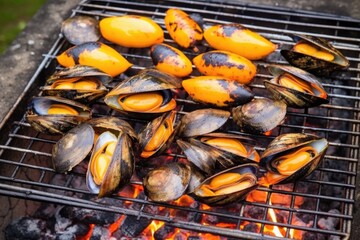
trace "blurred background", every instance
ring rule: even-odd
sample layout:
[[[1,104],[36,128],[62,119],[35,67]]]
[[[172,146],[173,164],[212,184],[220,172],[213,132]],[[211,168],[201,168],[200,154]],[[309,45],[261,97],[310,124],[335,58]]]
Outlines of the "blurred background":
[[[0,54],[2,54],[6,48],[10,45],[11,41],[15,39],[18,33],[22,31],[25,28],[26,24],[32,17],[36,12],[47,0],[1,0],[0,3]]]

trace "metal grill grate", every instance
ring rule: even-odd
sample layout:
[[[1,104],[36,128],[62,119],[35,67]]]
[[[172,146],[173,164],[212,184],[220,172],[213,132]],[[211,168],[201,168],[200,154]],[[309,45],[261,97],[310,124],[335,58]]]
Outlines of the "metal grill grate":
[[[225,211],[221,208],[202,210],[168,204],[155,204],[149,201],[119,196],[112,197],[119,203],[125,201],[140,203],[143,207],[137,210],[115,205],[110,206],[85,198],[78,198],[73,194],[90,195],[86,189],[77,189],[73,181],[86,179],[84,175],[73,171],[65,175],[55,173],[51,166],[51,146],[60,138],[37,133],[24,120],[25,107],[29,97],[40,94],[38,87],[44,84],[46,77],[53,73],[57,67],[54,57],[69,47],[65,40],[60,36],[48,53],[44,55],[44,60],[31,80],[27,91],[8,120],[11,124],[10,131],[3,126],[1,133],[3,140],[0,146],[0,163],[2,168],[0,179],[0,194],[15,197],[114,212],[164,221],[167,225],[201,232],[206,232],[229,237],[237,237],[257,239],[264,236],[269,239],[277,238],[264,233],[264,225],[274,225],[287,228],[286,234],[288,238],[290,228],[342,237],[349,237],[353,215],[356,171],[359,158],[359,137],[360,133],[359,102],[360,85],[359,66],[360,21],[349,18],[302,11],[292,11],[285,9],[254,6],[232,3],[172,0],[166,1],[147,1],[135,0],[129,1],[91,0],[82,2],[73,12],[74,16],[82,14],[100,17],[128,14],[137,14],[150,17],[165,29],[163,19],[168,8],[178,7],[189,13],[198,13],[203,16],[206,24],[236,22],[257,31],[282,47],[294,44],[288,34],[293,33],[307,34],[325,38],[346,55],[351,62],[349,70],[333,77],[324,79],[324,86],[329,94],[330,103],[317,108],[301,110],[289,109],[286,121],[269,136],[262,136],[240,133],[258,139],[259,145],[258,150],[262,151],[273,137],[285,132],[299,132],[314,133],[330,140],[330,147],[321,166],[308,178],[294,184],[293,189],[258,188],[258,190],[290,197],[290,203],[285,206],[275,205],[270,208],[287,212],[290,218],[284,223],[274,223],[266,218],[269,207],[270,194],[264,203],[250,202],[246,201],[238,204],[235,212]],[[168,214],[173,209],[227,219],[234,224],[233,229],[184,221]],[[257,94],[264,94],[262,80],[271,78],[264,68],[270,63],[287,64],[277,53],[266,61],[257,61],[258,73],[255,80],[251,86]],[[139,69],[152,65],[147,49],[143,50],[130,49],[122,54]],[[340,229],[328,230],[319,228],[316,223],[319,218],[335,217],[340,219]],[[294,214],[307,214],[312,217],[314,223],[306,226],[291,225]],[[261,233],[251,233],[239,230],[244,222],[255,222],[261,224]],[[254,206],[264,209],[264,213],[260,218],[256,219],[244,215],[245,207]],[[178,98],[178,103],[182,108],[178,115],[186,114],[187,110],[198,106],[193,101]],[[145,205],[156,205],[165,207],[167,214],[155,215],[146,211]],[[298,197],[311,200],[314,204],[314,208],[297,208],[295,202]],[[322,210],[322,205],[332,201],[337,203],[339,214]],[[118,115],[109,109],[105,112],[100,112],[96,115]],[[65,179],[65,185],[56,183],[53,178]],[[311,187],[311,192],[301,190],[304,184]],[[144,121],[130,120],[134,124],[144,124]],[[173,44],[169,37],[166,32],[166,43]],[[175,159],[183,156],[174,154],[169,156]],[[104,106],[101,101],[93,106]],[[330,194],[328,189],[338,189]],[[239,132],[228,128],[229,132]],[[194,53],[186,52],[190,57]]]

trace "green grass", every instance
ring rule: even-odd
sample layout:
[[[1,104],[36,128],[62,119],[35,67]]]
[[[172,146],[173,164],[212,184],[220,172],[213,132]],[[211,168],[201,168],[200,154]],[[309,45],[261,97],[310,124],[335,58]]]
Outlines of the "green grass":
[[[0,54],[3,53],[6,48],[10,45],[11,41],[15,39],[18,34],[25,28],[26,24],[36,12],[47,0],[1,0],[0,3]]]

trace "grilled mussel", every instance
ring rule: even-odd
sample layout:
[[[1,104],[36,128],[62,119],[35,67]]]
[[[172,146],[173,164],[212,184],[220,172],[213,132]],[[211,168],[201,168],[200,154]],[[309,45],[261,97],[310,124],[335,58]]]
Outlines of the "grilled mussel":
[[[143,158],[148,158],[154,155],[154,154],[158,154],[165,150],[168,145],[167,143],[171,136],[174,136],[174,124],[176,119],[176,115],[175,111],[168,112],[170,113],[165,113],[161,116],[155,119],[148,123],[144,130],[142,130],[139,134],[140,156]]]
[[[173,97],[171,89],[180,88],[181,85],[177,78],[154,69],[145,69],[138,74],[131,77],[120,83],[111,91],[104,98],[105,103],[110,107],[118,111],[126,113],[131,113],[134,115],[143,117],[144,114],[156,115],[173,110],[176,106],[176,102]]]
[[[98,193],[98,197],[102,197],[107,196],[116,191],[119,190],[129,183],[134,171],[135,165],[131,138],[125,133],[121,131],[117,136],[109,131],[106,131],[99,135],[92,151],[86,176],[86,183],[90,192],[94,193]]]
[[[97,41],[100,39],[101,35],[99,29],[99,23],[95,18],[88,16],[74,16],[65,20],[62,24],[61,31],[64,36],[71,44],[78,45],[86,42]]]
[[[318,79],[313,75],[309,73],[298,68],[288,66],[274,65],[269,66],[269,70],[275,77],[269,81],[264,81],[265,87],[271,92],[274,99],[278,100],[282,100],[286,102],[287,106],[292,107],[298,108],[302,108],[313,107],[321,104],[328,103],[326,90],[322,86]]]
[[[144,192],[148,196],[150,200],[157,202],[163,202],[172,201],[177,199],[181,197],[186,191],[190,182],[191,176],[191,170],[190,166],[181,163],[173,162],[166,165],[156,168],[152,170],[145,176],[143,180]]]
[[[275,138],[268,146],[261,156],[260,165],[261,166],[268,170],[263,177],[259,180],[261,184],[267,186],[279,183],[282,184],[292,182],[309,175],[317,167],[324,156],[328,146],[328,141],[324,138],[313,135],[301,133],[289,133],[287,134],[283,134]]]
[[[93,67],[80,65],[76,65],[76,66],[68,68],[63,69],[53,74],[47,81],[47,85],[42,88],[45,94],[53,96],[57,96],[66,98],[74,100],[81,102],[90,102],[102,96],[108,91],[104,84],[108,83],[112,80],[111,76],[105,73],[100,70]]]
[[[257,98],[246,104],[233,108],[232,113],[233,118],[234,122],[240,126],[244,130],[251,133],[265,133],[273,129],[281,123],[285,119],[287,105],[281,101],[276,101],[266,98]]]
[[[328,75],[334,71],[341,69],[345,69],[349,67],[349,62],[346,58],[340,51],[335,48],[327,41],[321,38],[305,35],[293,35],[293,38],[296,43],[291,50],[285,50],[285,49],[281,51],[282,56],[292,65],[314,74],[317,75]]]
[[[51,134],[63,134],[80,123],[85,121],[91,118],[91,110],[86,106],[75,101],[58,97],[48,96],[46,97],[34,97],[29,104],[26,114],[26,120],[38,131]]]
[[[201,135],[209,133],[217,130],[226,123],[230,116],[230,112],[223,110],[217,109],[207,108],[205,109],[201,109],[195,110],[183,116],[180,123],[177,131],[177,135],[181,137],[192,137]]]
[[[258,171],[258,166],[255,164],[244,164],[220,172],[206,179],[195,189],[191,195],[197,200],[208,205],[213,206],[219,206],[234,203],[244,199],[248,193],[255,189],[258,185],[257,177]]]
[[[246,86],[237,82],[237,81],[223,77],[213,76],[200,76],[192,78],[182,81],[182,85],[185,90],[191,98],[198,102],[209,105],[220,107],[230,107],[235,106],[246,103],[252,100],[254,96],[250,89]]]

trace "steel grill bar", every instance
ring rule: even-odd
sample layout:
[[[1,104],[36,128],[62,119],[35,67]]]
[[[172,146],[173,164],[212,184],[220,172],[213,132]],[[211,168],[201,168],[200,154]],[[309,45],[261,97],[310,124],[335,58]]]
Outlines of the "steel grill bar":
[[[330,147],[348,150],[347,154],[339,153],[332,155],[326,155],[324,161],[341,162],[349,166],[345,169],[337,169],[324,164],[315,170],[320,177],[303,179],[294,185],[293,190],[281,190],[261,187],[257,190],[269,193],[266,202],[262,203],[244,201],[238,213],[224,213],[213,210],[192,209],[171,204],[158,204],[145,200],[116,196],[111,196],[117,200],[143,204],[139,211],[125,208],[103,205],[92,200],[85,200],[50,192],[59,191],[69,194],[81,194],[95,197],[86,190],[73,188],[72,181],[76,178],[86,179],[84,174],[73,171],[67,174],[66,183],[62,186],[47,182],[45,175],[57,173],[48,165],[40,166],[27,162],[29,158],[38,156],[49,161],[51,153],[35,148],[35,144],[46,144],[50,147],[57,141],[46,139],[40,135],[27,135],[30,125],[23,120],[13,122],[13,131],[6,135],[10,138],[4,144],[0,144],[0,165],[16,168],[12,175],[0,176],[0,194],[8,196],[106,211],[111,211],[123,214],[163,221],[170,226],[229,237],[240,237],[250,239],[280,239],[262,233],[252,233],[239,230],[242,222],[247,221],[261,224],[263,230],[266,224],[287,228],[286,237],[290,236],[290,228],[335,236],[348,237],[351,229],[352,215],[354,200],[356,169],[359,158],[359,136],[360,120],[358,116],[359,111],[360,71],[356,66],[360,64],[360,37],[350,37],[346,33],[350,31],[360,36],[360,22],[357,20],[303,11],[290,11],[286,9],[250,6],[242,6],[235,3],[229,3],[185,1],[170,0],[160,4],[153,1],[148,2],[103,0],[97,1],[88,0],[82,3],[73,11],[73,15],[82,14],[100,17],[128,14],[148,15],[164,28],[163,18],[166,10],[176,4],[186,11],[204,14],[207,24],[245,21],[244,25],[261,33],[279,45],[290,46],[294,44],[288,33],[299,33],[325,37],[341,51],[345,51],[353,65],[348,69],[349,75],[333,77],[323,85],[329,92],[329,98],[337,104],[325,104],[319,107],[320,110],[326,110],[326,114],[319,113],[297,112],[289,108],[288,117],[301,119],[303,125],[295,125],[290,122],[283,123],[279,128],[279,133],[290,129],[299,132],[320,132],[328,138],[330,134],[346,135],[352,141],[340,142],[330,142]],[[144,205],[155,205],[187,212],[193,212],[237,220],[237,229],[230,229],[203,225],[199,223],[181,221],[174,216],[151,215],[144,210]],[[31,79],[26,91],[34,84],[40,72],[51,69],[50,64],[59,53],[67,47],[66,41],[60,36],[48,53],[44,54],[44,61]],[[339,230],[325,230],[317,227],[316,222],[321,217],[331,217],[340,218],[342,225]],[[289,212],[289,217],[286,223],[274,223],[266,219],[269,208]],[[291,225],[294,215],[299,213],[314,216],[314,225],[309,227]],[[292,197],[289,206],[269,205],[270,194],[283,194]],[[254,206],[264,208],[265,212],[261,220],[244,217],[245,206]],[[320,206],[323,201],[337,201],[343,206],[340,214],[321,211]],[[312,199],[317,202],[316,210],[302,209],[295,206],[296,196]],[[322,192],[325,187],[338,187],[344,189],[346,194],[341,196],[329,196]],[[151,62],[150,57],[132,51],[122,54],[128,59]],[[38,180],[29,180],[19,176],[18,172],[30,169],[39,172]],[[296,191],[301,182],[317,186],[317,193],[305,193]],[[323,179],[325,174],[342,175],[346,178],[346,182],[332,182]],[[187,99],[176,99],[179,105],[197,107],[197,103]],[[261,139],[272,138],[228,130],[231,132]],[[256,75],[256,81],[273,77],[261,72]],[[310,122],[326,120],[326,125],[315,126],[306,124]],[[331,128],[331,124],[347,124],[353,128]],[[269,66],[269,62],[255,61],[259,69]],[[331,116],[332,111],[348,112],[350,115]],[[186,156],[179,154],[166,154],[176,160]],[[145,120],[129,119],[125,119],[138,124],[146,124]],[[317,33],[304,32],[309,26],[318,29]],[[250,87],[261,90],[265,88],[261,84],[255,83]],[[11,159],[13,153],[22,155],[19,160]],[[285,60],[272,60],[271,63],[286,64]],[[188,113],[182,109],[177,114],[181,116]],[[332,29],[331,33],[323,33],[322,29]],[[339,103],[337,99],[347,99],[348,102]],[[134,69],[143,69],[144,65],[134,66]],[[258,146],[256,150],[263,151],[265,146]],[[34,187],[44,189],[40,191],[30,189]],[[173,44],[172,40],[166,39],[166,43]],[[192,58],[194,53],[186,52]],[[103,102],[95,103],[104,107]],[[275,27],[271,24],[276,24],[282,27]],[[22,142],[28,143],[25,148]],[[25,187],[12,186],[18,184]],[[334,27],[329,21],[334,21]],[[114,113],[108,110],[109,115]],[[19,99],[24,97],[25,93]]]

